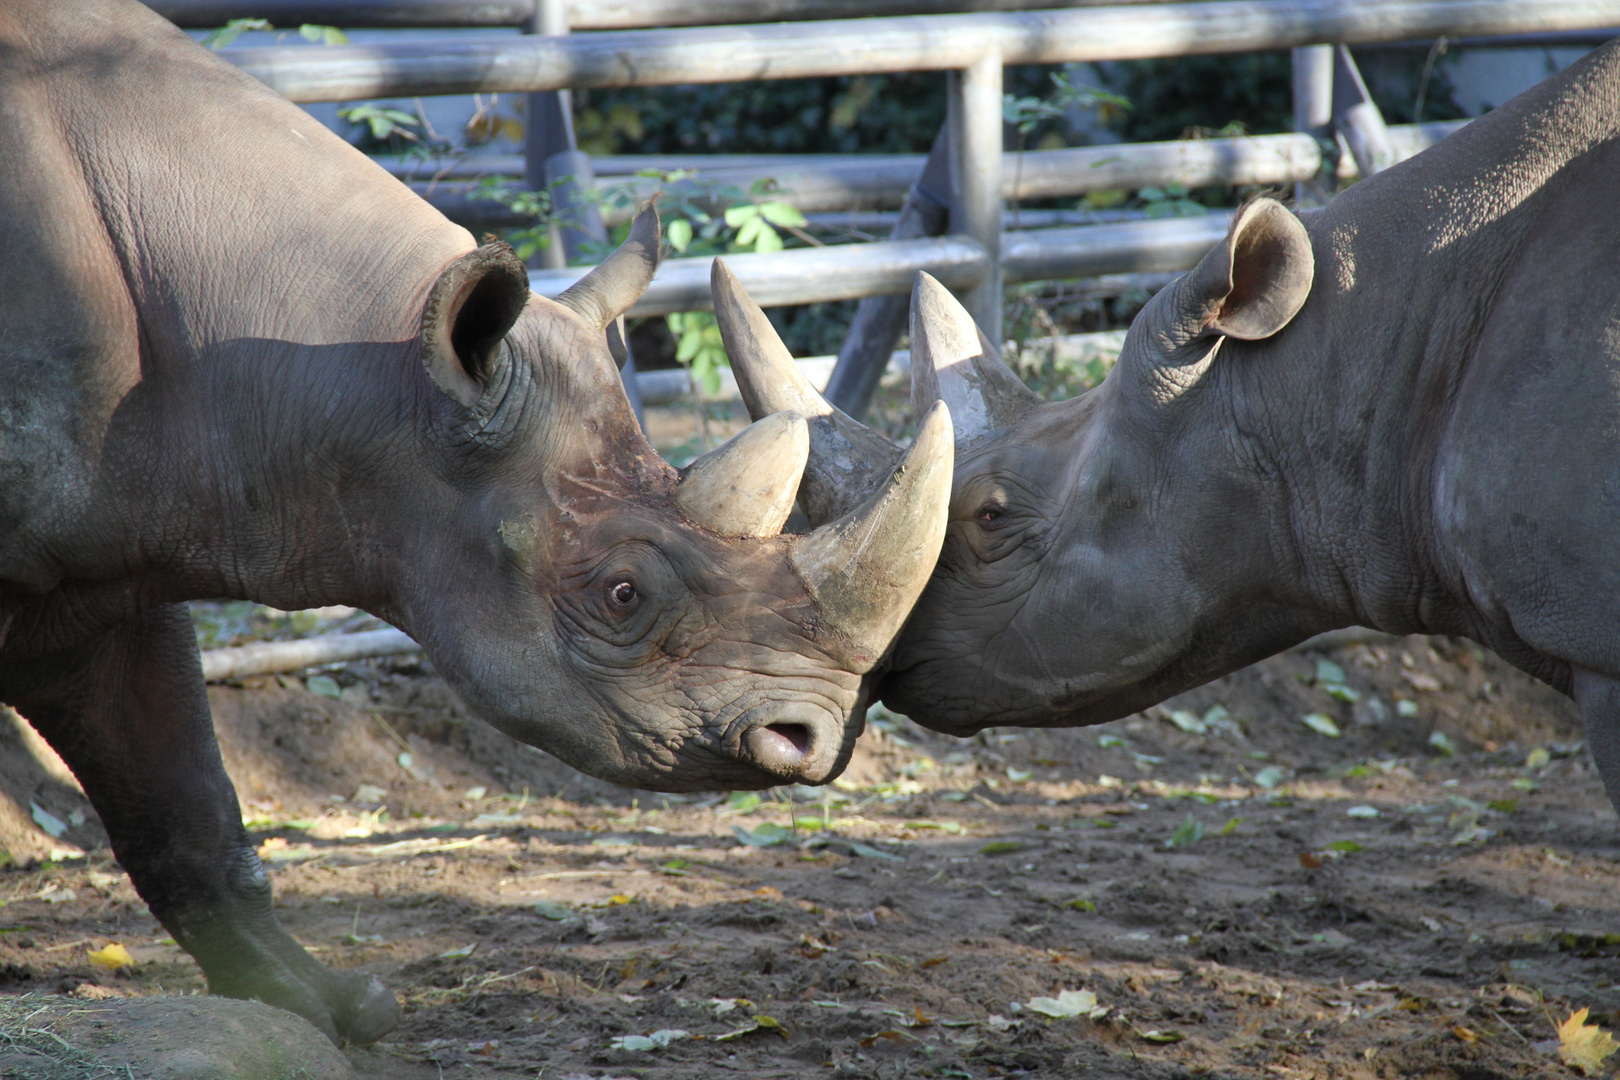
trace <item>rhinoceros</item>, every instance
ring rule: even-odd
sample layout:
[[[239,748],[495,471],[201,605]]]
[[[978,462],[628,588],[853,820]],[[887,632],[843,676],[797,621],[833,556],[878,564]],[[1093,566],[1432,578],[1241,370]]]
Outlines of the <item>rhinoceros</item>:
[[[946,290],[925,276],[912,292],[912,391],[915,404],[950,403],[958,439],[950,522],[942,555],[877,690],[885,703],[931,728],[963,735],[990,725],[1081,726],[1124,716],[1328,630],[1356,623],[1390,632],[1466,635],[1577,700],[1611,802],[1620,803],[1620,42],[1609,44],[1414,158],[1360,182],[1302,220],[1271,199],[1252,200],[1233,216],[1226,239],[1145,306],[1130,328],[1117,364],[1100,386],[1072,400],[1048,404],[1025,388]],[[716,272],[717,305],[751,411],[792,407],[812,417],[812,458],[801,493],[812,523],[839,512],[877,480],[899,451],[823,401],[798,374],[733,279]]]
[[[375,979],[323,968],[281,928],[216,744],[185,600],[228,596],[287,608],[355,604],[406,629],[470,706],[499,729],[617,784],[668,790],[826,782],[844,766],[860,727],[872,672],[925,583],[943,536],[953,446],[947,410],[936,410],[906,464],[862,506],[803,535],[782,535],[809,448],[805,418],[788,412],[764,419],[679,472],[659,459],[632,418],[603,330],[644,290],[657,265],[657,215],[639,215],[624,245],[554,302],[531,293],[524,267],[507,245],[476,242],[335,135],[132,0],[14,0],[0,9],[0,692],[67,760],[100,816],[118,859],[157,918],[200,963],[215,993],[259,999],[300,1013],[335,1040],[370,1042],[394,1025],[398,1006]]]

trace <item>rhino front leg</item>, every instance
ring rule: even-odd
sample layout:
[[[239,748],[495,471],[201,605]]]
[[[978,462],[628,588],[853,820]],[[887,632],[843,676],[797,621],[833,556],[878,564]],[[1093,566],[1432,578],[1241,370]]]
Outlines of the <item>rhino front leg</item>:
[[[1573,672],[1572,695],[1580,707],[1587,744],[1612,805],[1620,812],[1620,679],[1576,667]]]
[[[146,613],[87,645],[49,659],[0,670],[0,690],[72,767],[107,829],[115,854],[154,914],[204,969],[212,993],[262,1001],[302,1015],[337,1042],[370,1043],[393,1028],[398,1020],[398,1004],[380,982],[363,974],[334,972],[313,959],[279,924],[273,912],[270,882],[242,824],[237,798],[219,753],[190,621],[184,606],[172,605]]]

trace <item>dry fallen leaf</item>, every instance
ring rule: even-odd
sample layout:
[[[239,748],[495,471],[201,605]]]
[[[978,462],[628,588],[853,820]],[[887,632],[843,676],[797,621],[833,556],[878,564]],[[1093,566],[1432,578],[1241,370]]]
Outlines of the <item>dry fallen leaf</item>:
[[[110,943],[104,949],[88,951],[88,958],[94,966],[114,972],[135,966],[135,960],[123,945],[116,943]]]
[[[1589,1009],[1584,1007],[1571,1014],[1558,1028],[1560,1062],[1587,1075],[1597,1075],[1602,1069],[1602,1062],[1620,1048],[1609,1032],[1594,1024],[1587,1024]]]

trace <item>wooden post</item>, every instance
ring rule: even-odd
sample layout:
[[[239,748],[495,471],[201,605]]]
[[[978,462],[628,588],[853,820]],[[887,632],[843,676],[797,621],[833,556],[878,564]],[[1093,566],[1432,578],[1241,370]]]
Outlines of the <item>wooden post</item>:
[[[1294,48],[1292,52],[1292,75],[1295,130],[1321,140],[1332,140],[1334,57],[1334,47],[1330,45],[1313,45]],[[1315,178],[1297,182],[1295,188],[1296,201],[1303,206],[1321,205],[1330,195],[1320,174]]]
[[[841,348],[824,396],[833,405],[855,419],[861,419],[867,411],[909,317],[909,293],[862,298]],[[950,124],[946,125],[937,136],[920,177],[911,187],[888,239],[902,240],[943,234],[948,225],[948,214],[951,203],[951,157]]]
[[[982,281],[960,297],[988,339],[1000,348],[1002,328],[1002,284],[999,260],[1002,224],[1003,75],[1001,50],[992,47],[949,80],[955,182],[950,231],[972,237],[983,246],[989,257],[989,270]]]
[[[1335,131],[1342,137],[1361,175],[1366,177],[1392,165],[1397,160],[1382,113],[1372,98],[1347,46],[1339,45],[1335,51],[1333,98],[1333,123]]]

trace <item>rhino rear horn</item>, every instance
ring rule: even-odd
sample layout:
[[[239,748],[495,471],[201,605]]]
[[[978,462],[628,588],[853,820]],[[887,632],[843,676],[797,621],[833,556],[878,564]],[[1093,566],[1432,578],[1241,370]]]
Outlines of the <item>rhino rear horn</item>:
[[[737,537],[766,537],[779,535],[791,511],[809,453],[808,427],[803,416],[794,412],[779,412],[759,420],[722,445],[702,455],[684,470],[674,501],[689,520],[721,535]]]
[[[1041,401],[1002,361],[961,303],[932,276],[919,272],[913,291],[910,320],[912,351],[912,399],[914,411],[920,413],[937,400],[949,404],[960,444],[999,429],[1006,429]]]
[[[828,622],[855,646],[857,671],[869,670],[883,658],[931,575],[944,538],[952,483],[954,441],[948,405],[937,403],[924,419],[913,444],[879,489],[852,511],[804,536],[793,549],[792,559]]]
[[[627,238],[613,253],[558,296],[557,302],[573,311],[598,330],[603,330],[639,300],[652,281],[659,262],[660,225],[656,209],[648,202],[636,215]]]
[[[423,310],[420,343],[423,364],[437,385],[448,395],[469,409],[477,404],[492,373],[506,335],[518,319],[530,295],[527,271],[510,245],[498,242],[484,245],[450,263],[430,290]]]
[[[757,419],[786,410],[803,415],[809,423],[810,455],[798,495],[811,524],[818,526],[842,517],[861,505],[886,483],[903,453],[882,436],[830,405],[799,370],[771,323],[724,262],[716,258],[711,271],[711,288],[717,321],[738,386],[751,416]]]

